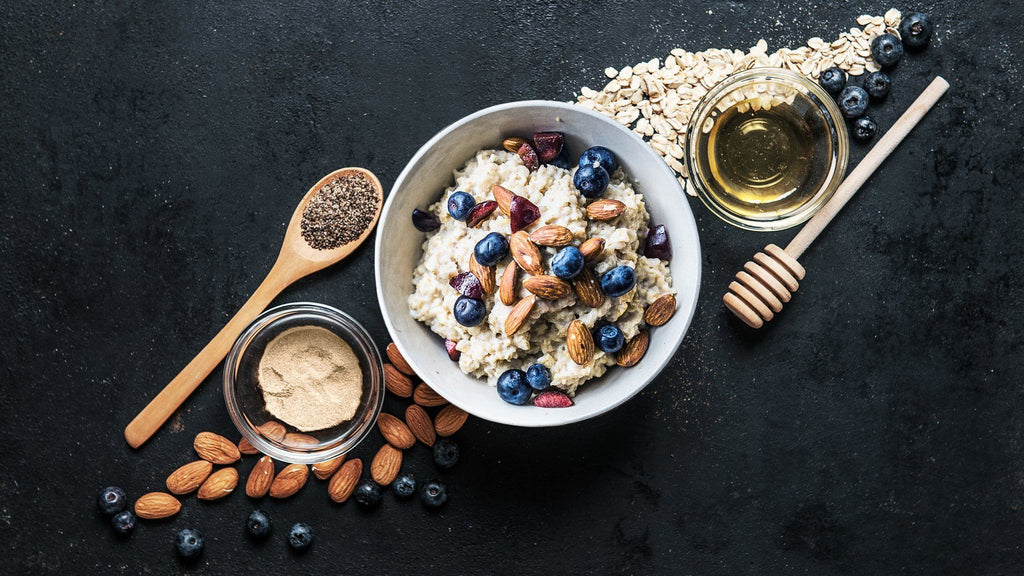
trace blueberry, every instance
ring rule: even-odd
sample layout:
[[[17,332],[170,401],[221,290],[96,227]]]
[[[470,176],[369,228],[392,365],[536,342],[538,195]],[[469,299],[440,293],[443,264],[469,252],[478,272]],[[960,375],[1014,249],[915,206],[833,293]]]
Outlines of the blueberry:
[[[474,255],[478,263],[484,266],[492,266],[508,254],[509,248],[509,244],[505,236],[497,232],[491,232],[476,244],[474,248]]]
[[[100,511],[107,515],[113,515],[118,513],[125,509],[127,505],[127,497],[124,490],[115,486],[110,486],[105,488],[100,492],[97,502]]]
[[[551,371],[543,364],[537,363],[530,365],[526,372],[526,380],[530,387],[536,390],[543,390],[550,386],[552,379]]]
[[[902,18],[899,28],[900,35],[905,46],[909,48],[922,48],[928,44],[933,30],[932,24],[929,17],[925,14],[918,12],[914,12]]]
[[[838,99],[838,103],[841,113],[847,118],[856,118],[864,114],[868,105],[869,97],[866,91],[862,87],[849,85],[841,93]]]
[[[584,258],[580,250],[576,247],[572,246],[568,246],[557,252],[550,262],[551,269],[555,276],[562,279],[567,280],[574,278],[582,271],[584,264]]]
[[[135,515],[131,511],[125,510],[116,514],[112,519],[112,524],[116,533],[121,536],[127,536],[132,532],[135,527],[136,519]]]
[[[247,531],[250,537],[257,540],[261,540],[267,538],[271,532],[272,524],[271,520],[268,514],[261,510],[257,509],[250,514],[246,522]]]
[[[596,164],[605,169],[609,175],[613,174],[618,168],[618,164],[613,153],[607,148],[600,146],[594,146],[584,151],[580,157],[577,165],[581,167],[588,165],[592,166]]]
[[[412,210],[412,222],[415,228],[422,232],[428,232],[436,230],[440,227],[441,224],[439,219],[432,213],[417,209]]]
[[[574,175],[573,180],[574,185],[586,198],[596,198],[601,196],[607,188],[610,179],[607,171],[601,167],[588,164],[579,167]]]
[[[877,125],[869,116],[862,116],[855,121],[853,125],[853,134],[855,139],[859,141],[867,141],[873,138],[877,131]]]
[[[840,92],[845,87],[847,80],[847,74],[840,68],[834,66],[823,71],[819,78],[820,85],[828,92],[834,96]]]
[[[439,508],[444,505],[448,498],[446,485],[439,481],[435,480],[425,484],[420,493],[423,504],[429,508]]]
[[[552,165],[567,170],[572,170],[575,164],[566,146],[563,146],[561,152],[557,158],[551,162]]]
[[[203,552],[205,545],[205,541],[201,532],[195,529],[186,528],[177,533],[175,543],[177,552],[180,557],[186,559],[193,559],[199,556]]]
[[[365,480],[356,487],[352,496],[355,501],[366,508],[370,508],[379,504],[383,495],[383,490],[381,486],[375,482],[369,480]]]
[[[312,546],[314,537],[313,530],[308,524],[302,523],[295,523],[289,531],[288,542],[291,548],[298,552],[303,552],[307,550]]]
[[[898,37],[892,34],[883,34],[878,36],[872,41],[870,46],[871,54],[876,63],[885,70],[896,65],[902,57],[904,50],[903,45]]]
[[[502,400],[515,405],[525,405],[529,400],[532,392],[530,387],[526,381],[526,375],[523,371],[516,369],[510,369],[501,374],[497,382],[497,391]]]
[[[433,450],[433,459],[435,464],[442,469],[451,469],[457,464],[459,457],[459,446],[455,441],[449,438],[444,438],[435,443]]]
[[[416,490],[416,483],[415,476],[410,473],[405,473],[397,477],[392,485],[393,490],[396,496],[402,499],[407,499],[413,496]]]
[[[481,300],[475,299],[464,296],[460,296],[455,303],[453,311],[456,321],[462,325],[468,327],[476,326],[481,323],[486,315],[486,304]]]
[[[636,285],[636,274],[632,267],[625,266],[618,266],[604,273],[601,278],[601,286],[603,291],[608,295],[614,297],[622,296],[630,291]]]
[[[891,88],[892,83],[890,77],[883,72],[873,72],[866,76],[863,83],[863,87],[873,101],[877,101],[882,99],[887,96]]]
[[[623,346],[625,341],[623,331],[616,326],[608,324],[601,327],[598,331],[597,345],[604,353],[611,354],[618,352]]]
[[[462,221],[467,217],[469,213],[476,204],[474,197],[469,193],[462,191],[457,191],[450,195],[447,202],[447,208],[449,213],[454,219]]]

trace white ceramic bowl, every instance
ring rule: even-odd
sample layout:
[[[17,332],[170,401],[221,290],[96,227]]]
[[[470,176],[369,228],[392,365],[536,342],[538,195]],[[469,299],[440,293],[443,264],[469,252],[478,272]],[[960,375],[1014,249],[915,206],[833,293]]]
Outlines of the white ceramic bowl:
[[[694,314],[701,273],[700,247],[696,226],[686,198],[671,169],[640,137],[610,118],[578,106],[551,101],[522,101],[493,106],[470,115],[443,129],[420,148],[396,180],[384,207],[377,233],[375,266],[377,293],[382,313],[393,341],[417,374],[451,403],[480,418],[504,424],[533,427],[561,425],[589,418],[615,408],[639,392],[660,373],[679,347]],[[528,136],[537,131],[559,131],[565,133],[566,145],[574,157],[590,146],[601,145],[611,149],[638,191],[644,195],[653,223],[667,225],[673,252],[671,270],[679,308],[668,324],[652,330],[650,347],[642,362],[629,369],[613,367],[604,376],[584,384],[577,393],[574,407],[555,409],[511,405],[501,400],[492,385],[464,374],[446,355],[442,339],[410,316],[407,299],[412,290],[412,273],[421,256],[425,234],[416,230],[410,222],[413,208],[425,209],[438,200],[444,189],[453,183],[453,171],[461,167],[481,149],[500,148],[503,139],[510,136]]]

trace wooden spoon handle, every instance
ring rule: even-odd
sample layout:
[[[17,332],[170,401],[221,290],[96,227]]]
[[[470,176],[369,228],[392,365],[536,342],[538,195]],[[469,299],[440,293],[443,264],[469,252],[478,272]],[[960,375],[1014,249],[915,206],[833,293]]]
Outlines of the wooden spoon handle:
[[[226,355],[239,335],[270,303],[292,281],[280,266],[275,266],[249,299],[234,316],[202,350],[125,428],[124,436],[130,446],[137,448],[147,441],[181,405]]]
[[[872,148],[842,183],[833,196],[799,232],[784,250],[795,259],[798,259],[862,185],[905,137],[936,103],[949,87],[948,82],[941,77],[936,77],[895,123]]]

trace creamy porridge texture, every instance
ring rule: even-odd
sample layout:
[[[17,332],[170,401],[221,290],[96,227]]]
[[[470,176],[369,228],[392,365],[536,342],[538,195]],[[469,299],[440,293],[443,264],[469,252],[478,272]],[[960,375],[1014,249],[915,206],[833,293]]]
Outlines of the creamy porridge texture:
[[[544,364],[551,371],[552,385],[572,395],[587,380],[603,375],[615,362],[615,355],[596,350],[591,361],[581,365],[573,361],[566,346],[566,329],[573,320],[580,320],[589,330],[608,322],[616,324],[629,342],[644,326],[643,314],[648,305],[660,296],[674,293],[667,262],[643,256],[643,243],[650,219],[642,195],[636,192],[621,169],[615,171],[602,198],[623,202],[626,210],[609,221],[590,220],[585,209],[590,202],[573,186],[573,171],[546,164],[531,172],[517,155],[501,150],[482,150],[455,174],[455,185],[445,190],[428,210],[441,221],[440,229],[430,234],[423,245],[423,255],[413,274],[413,291],[409,298],[410,314],[440,336],[458,342],[460,368],[468,374],[487,379],[492,386],[508,368],[524,369],[535,361]],[[460,294],[449,285],[450,277],[468,271],[475,244],[492,232],[510,236],[510,218],[499,210],[474,228],[451,217],[446,208],[446,200],[455,190],[469,193],[479,202],[492,199],[492,187],[498,185],[528,199],[540,209],[540,218],[526,229],[526,233],[551,224],[565,226],[573,235],[574,246],[593,236],[605,239],[604,253],[588,265],[598,277],[616,266],[625,265],[636,269],[636,287],[624,296],[607,298],[595,309],[579,301],[574,292],[557,300],[538,299],[523,327],[510,336],[505,333],[505,322],[512,307],[502,303],[496,294],[484,294],[487,315],[481,324],[468,328],[455,320],[452,309]],[[508,255],[494,266],[499,279],[507,266],[517,266]],[[546,271],[558,248],[540,248]],[[518,299],[531,295],[519,282],[516,287]],[[520,279],[528,276],[520,270]]]

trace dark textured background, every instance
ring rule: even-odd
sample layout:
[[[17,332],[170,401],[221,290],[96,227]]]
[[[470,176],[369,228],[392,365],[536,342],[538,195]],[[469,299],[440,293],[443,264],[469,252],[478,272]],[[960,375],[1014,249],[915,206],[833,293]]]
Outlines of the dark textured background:
[[[260,503],[276,520],[275,538],[261,547],[248,543],[241,526],[252,505],[241,492],[213,505],[186,498],[184,512],[170,521],[142,524],[127,543],[116,540],[92,502],[99,487],[119,483],[134,496],[161,487],[166,474],[191,458],[192,435],[207,428],[235,437],[216,383],[207,383],[152,442],[136,452],[123,443],[121,429],[248,297],[271,264],[295,201],[322,175],[342,165],[368,166],[389,186],[417,148],[443,126],[483,106],[525,98],[571,99],[580,86],[602,87],[603,70],[666,55],[671,48],[748,47],[764,36],[772,49],[847,30],[860,13],[882,14],[890,4],[872,1],[825,8],[822,2],[532,2],[499,4],[483,1],[450,8],[430,2],[302,2],[284,9],[270,3],[146,2],[4,2],[0,22],[0,289],[6,319],[0,325],[0,543],[0,573],[127,573],[205,572],[390,574],[765,574],[1019,574],[1024,568],[1024,455],[1022,403],[1022,237],[1021,8],[1015,2],[940,1],[926,7],[939,23],[931,49],[900,64],[890,100],[871,112],[885,129],[935,73],[948,77],[953,88],[802,260],[810,272],[795,301],[770,328],[754,335],[726,314],[718,299],[736,268],[769,240],[783,244],[793,233],[759,235],[728,227],[689,198],[702,234],[704,289],[691,330],[672,365],[644,393],[611,414],[557,430],[522,430],[472,420],[459,434],[464,459],[454,471],[440,475],[452,486],[451,504],[438,516],[389,497],[375,513],[330,504],[319,481],[290,501]],[[314,300],[340,306],[366,325],[381,346],[389,341],[372,292],[372,249],[367,245],[347,262],[286,290],[278,301]],[[181,566],[171,551],[174,531],[192,525],[206,532],[209,547],[198,566]],[[318,539],[313,552],[299,559],[288,552],[283,535],[295,520],[312,523]],[[406,467],[424,477],[434,474],[426,451],[414,451]]]

